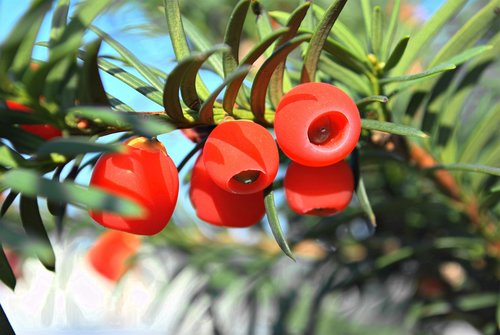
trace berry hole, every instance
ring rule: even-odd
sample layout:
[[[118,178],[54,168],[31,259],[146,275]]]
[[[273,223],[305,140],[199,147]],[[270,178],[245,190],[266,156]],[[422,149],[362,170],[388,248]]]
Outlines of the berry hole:
[[[307,215],[320,216],[329,216],[334,214],[338,211],[334,208],[315,208],[306,212]]]
[[[308,137],[310,142],[315,145],[321,145],[319,146],[328,145],[337,142],[342,138],[348,126],[348,122],[346,118],[342,113],[334,112],[329,112],[331,113],[326,113],[315,119],[310,125],[308,129]]]
[[[254,170],[245,170],[233,176],[232,179],[233,179],[238,182],[247,185],[245,184],[250,184],[256,181],[259,177],[261,173],[260,171]]]

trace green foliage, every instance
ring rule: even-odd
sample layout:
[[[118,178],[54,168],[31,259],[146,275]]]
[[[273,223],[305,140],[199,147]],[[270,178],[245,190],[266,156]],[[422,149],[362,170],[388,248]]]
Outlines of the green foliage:
[[[274,333],[290,333],[294,328],[303,333],[330,334],[335,325],[340,333],[358,333],[373,329],[350,323],[330,306],[353,290],[362,296],[381,289],[390,291],[393,278],[404,278],[410,293],[400,302],[394,301],[383,308],[398,312],[392,328],[381,333],[422,332],[427,324],[448,318],[462,318],[482,331],[495,327],[494,318],[500,319],[497,288],[500,270],[499,188],[498,116],[500,111],[498,83],[486,86],[481,79],[499,66],[498,58],[500,35],[493,30],[498,21],[499,0],[474,1],[475,15],[460,12],[466,1],[447,1],[425,24],[412,30],[397,18],[402,1],[393,1],[391,10],[367,0],[331,2],[327,9],[309,2],[266,6],[258,1],[243,0],[230,6],[220,4],[225,26],[214,28],[223,44],[214,44],[205,25],[195,13],[187,19],[183,17],[187,7],[217,5],[212,2],[162,1],[166,27],[178,62],[168,75],[146,63],[107,33],[91,24],[112,1],[86,1],[76,8],[72,17],[68,18],[69,0],[58,0],[52,15],[49,41],[36,41],[39,28],[52,5],[50,1],[35,1],[0,47],[0,190],[9,192],[2,202],[2,218],[20,194],[19,218],[25,231],[12,231],[1,223],[0,280],[14,290],[16,280],[2,247],[22,244],[49,269],[53,270],[55,258],[49,237],[52,228],[40,213],[38,198],[47,198],[49,211],[56,219],[56,231],[61,234],[67,205],[134,216],[142,210],[137,204],[99,190],[79,185],[74,181],[84,168],[95,164],[97,157],[88,154],[121,151],[121,144],[103,142],[100,138],[109,134],[156,136],[178,128],[210,126],[228,118],[251,120],[272,128],[277,103],[286,91],[302,82],[318,80],[338,85],[352,96],[361,112],[363,129],[358,147],[349,158],[357,181],[356,202],[345,211],[329,218],[296,217],[275,196],[282,185],[279,180],[266,192],[265,206],[274,242],[262,234],[261,243],[252,246],[226,245],[198,238],[200,232],[169,225],[167,231],[149,240],[154,245],[184,255],[182,268],[208,277],[188,303],[197,304],[203,296],[212,302],[226,299],[244,302],[244,313],[251,315],[271,304],[279,307],[273,320]],[[146,98],[164,107],[164,111],[139,113],[105,91],[100,74],[116,78]],[[29,124],[50,124],[62,130],[64,136],[46,141],[19,126]],[[221,78],[221,84],[210,92],[199,73],[205,66]],[[356,6],[366,31],[362,32],[342,13]],[[48,59],[36,61],[31,55],[35,45],[48,48]],[[7,101],[16,101],[33,109],[32,114],[8,109]],[[99,53],[102,42],[114,49],[119,56],[104,56]],[[444,269],[449,263],[460,269],[461,276],[450,278]],[[178,167],[179,171],[203,145],[201,141]],[[0,308],[0,329],[10,329],[4,312]],[[98,39],[89,43],[82,42],[86,32],[97,33]],[[276,252],[275,242],[287,256],[298,261],[294,264]],[[448,41],[432,54],[427,50],[442,40]],[[253,44],[248,52],[242,52],[242,44],[249,41]],[[300,247],[306,244],[314,250],[310,256]],[[69,174],[62,178],[63,167],[71,167]],[[457,27],[452,20],[457,14],[461,26]],[[288,222],[279,222],[278,217],[286,217]],[[248,333],[255,325],[249,322]]]

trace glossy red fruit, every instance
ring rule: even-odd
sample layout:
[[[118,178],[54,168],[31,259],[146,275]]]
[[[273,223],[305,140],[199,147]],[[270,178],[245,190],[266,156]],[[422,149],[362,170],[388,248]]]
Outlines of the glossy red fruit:
[[[340,89],[332,85],[323,83],[305,83],[295,87],[283,96],[277,108],[275,117],[274,126],[277,140],[280,147],[287,156],[292,160],[306,166],[327,166],[343,160],[355,147],[360,136],[361,124],[358,108],[352,99]]]
[[[143,206],[145,213],[140,217],[123,217],[113,213],[89,211],[91,217],[98,223],[109,228],[141,235],[152,235],[158,233],[168,224],[176,204],[178,193],[179,183],[177,170],[173,162],[167,154],[163,145],[157,141],[150,141],[142,136],[126,142],[126,152],[105,154],[100,157],[93,170],[90,182],[91,186],[103,189],[112,193],[132,200]]]
[[[265,212],[263,191],[251,194],[236,194],[228,192],[218,187],[211,179],[208,174],[201,154],[194,166],[192,172],[190,190],[190,198],[197,215],[201,220],[214,225],[228,227],[247,227],[258,223],[262,218]]]
[[[62,136],[61,130],[51,125],[45,124],[32,124],[28,125],[20,125],[20,128],[46,140],[50,140],[56,137]],[[28,107],[13,101],[7,100],[6,105],[9,109],[28,113],[34,112],[29,108]]]
[[[263,127],[251,121],[237,121],[222,122],[210,134],[205,144],[203,159],[209,175],[215,184],[226,191],[238,194],[250,194],[263,190],[272,183],[278,171],[279,163],[279,158],[277,146],[271,134]]]
[[[348,206],[353,195],[354,181],[353,174],[348,164],[344,160],[335,164],[323,167],[309,167],[301,165],[295,162],[291,162],[288,167],[284,180],[284,188],[287,201],[291,209],[298,214],[305,215],[328,216],[341,211]]]
[[[118,231],[108,231],[99,236],[95,243],[90,249],[88,254],[88,258],[91,265],[98,273],[112,281],[118,281],[126,272],[130,267],[130,260],[137,252],[141,244],[141,239],[136,235],[126,233]]]

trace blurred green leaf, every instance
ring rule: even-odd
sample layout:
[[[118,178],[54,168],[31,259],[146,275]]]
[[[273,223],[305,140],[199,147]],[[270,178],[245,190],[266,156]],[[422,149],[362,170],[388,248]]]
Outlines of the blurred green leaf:
[[[388,26],[386,31],[385,36],[382,47],[381,54],[382,59],[384,60],[390,49],[395,36],[398,24],[398,19],[400,12],[400,6],[401,0],[394,0],[392,4],[391,13]]]
[[[9,85],[9,79],[8,74],[14,62],[20,62],[25,63],[28,55],[27,49],[31,49],[28,44],[31,43],[31,48],[34,42],[35,41],[30,42],[29,39],[25,41],[26,36],[31,36],[31,40],[33,37],[33,33],[38,31],[39,25],[51,7],[51,2],[43,0],[34,1],[26,13],[22,16],[14,27],[10,31],[10,33],[1,46],[0,52],[2,56],[0,58],[0,85],[5,89],[7,89]],[[17,61],[18,52],[21,47],[25,49],[20,51],[25,55],[20,57]],[[31,60],[31,53],[28,54]]]
[[[289,247],[283,234],[274,200],[274,193],[271,186],[263,192],[265,192],[264,202],[265,200],[266,215],[270,225],[271,230],[278,244],[284,253],[290,258],[295,261],[295,259]]]
[[[403,260],[410,258],[414,253],[414,248],[410,247],[404,247],[397,250],[384,255],[378,258],[375,263],[375,268],[378,270],[388,267]]]
[[[449,63],[454,63],[448,59],[450,59],[465,49],[471,47],[482,37],[492,24],[494,20],[498,18],[498,14],[496,12],[497,8],[500,4],[500,0],[492,0],[464,24],[458,32],[456,32],[453,36],[444,47],[443,46],[431,62],[429,66],[432,67],[445,61]]]
[[[70,21],[66,26],[61,36],[49,50],[49,63],[53,64],[57,62],[69,53],[73,53],[80,46],[82,38],[86,30],[94,19],[112,3],[112,0],[103,0],[96,2],[88,1],[80,4],[75,11]]]
[[[189,56],[190,52],[185,35],[182,19],[180,11],[179,4],[178,0],[164,0],[163,2],[165,10],[165,14],[169,33],[171,41],[177,60],[183,59]]]
[[[492,49],[492,46],[488,45],[482,45],[480,46],[474,47],[466,50],[457,54],[448,59],[447,63],[457,65],[459,65],[466,62],[466,61],[470,60],[487,51]]]
[[[320,60],[320,70],[325,74],[329,76],[334,80],[341,82],[346,85],[346,87],[357,92],[361,95],[371,95],[372,91],[368,80],[366,77],[358,75],[358,74],[340,65],[333,61],[325,55],[321,55]]]
[[[133,112],[134,111],[133,108],[126,104],[122,101],[114,96],[108,93],[107,94],[108,100],[110,104],[113,109],[118,110],[129,112]]]
[[[461,103],[455,101],[459,99],[459,95],[448,96],[453,92],[449,91],[455,88],[453,81],[455,74],[446,74],[420,83],[416,89],[420,94],[420,99],[424,98],[425,93],[429,92],[433,93],[427,99],[422,122],[422,129],[428,132],[435,134],[440,122],[436,122],[437,119],[447,120],[452,119],[457,116],[461,109]],[[456,55],[449,59],[449,64],[459,65],[469,60],[490,50],[491,46],[479,46],[464,51],[460,54]],[[459,108],[453,109],[446,108],[453,105]],[[413,103],[408,107],[411,108]],[[418,105],[418,102],[413,105]]]
[[[428,46],[428,44],[439,32],[446,23],[449,22],[462,7],[467,0],[448,0],[435,12],[431,19],[426,22],[412,37],[407,49],[398,65],[394,70],[395,75],[404,73],[419,54],[421,50]]]
[[[431,171],[444,169],[445,170],[460,171],[469,172],[482,173],[489,174],[495,176],[500,176],[500,168],[496,167],[473,164],[469,164],[457,163],[455,164],[441,164],[437,165],[427,168],[427,170]]]
[[[81,83],[79,86],[82,93],[80,96],[80,102],[83,104],[97,105],[110,106],[98,69],[98,54],[102,40],[100,39],[87,45],[85,54],[84,52],[83,66],[81,78]]]
[[[27,113],[23,111],[7,109],[0,108],[1,116],[0,122],[6,125],[19,124],[42,124],[47,121],[42,117],[35,113]]]
[[[223,81],[211,94],[204,102],[200,109],[199,114],[199,118],[202,123],[212,124],[214,121],[213,110],[213,106],[218,96],[227,85],[234,81],[238,80],[242,80],[248,73],[250,66],[244,65],[239,67],[226,77]]]
[[[387,96],[372,96],[364,98],[356,101],[356,106],[357,104],[358,108],[368,105],[372,103],[378,102],[384,104],[388,102],[389,100]]]
[[[361,207],[367,216],[372,226],[375,227],[376,225],[376,219],[370,203],[370,201],[366,192],[365,186],[363,180],[363,178],[360,178],[358,184],[356,192]]]
[[[370,0],[361,0],[361,8],[363,16],[363,19],[365,27],[366,32],[366,36],[371,36],[372,34],[372,26],[373,28],[372,19],[372,5]]]
[[[0,303],[0,329],[5,332],[5,335],[15,335],[15,332],[10,323],[5,312]]]
[[[14,201],[17,197],[19,193],[11,190],[8,195],[7,195],[3,201],[2,205],[0,209],[0,217],[3,217]]]
[[[184,18],[183,22],[186,33],[193,45],[201,52],[205,51],[213,47],[213,43],[207,41],[207,37],[203,35],[193,23],[188,19]],[[215,72],[217,74],[222,78],[224,77],[224,73],[223,68],[221,57],[210,57],[207,61]]]
[[[339,20],[335,21],[335,29],[330,31],[330,35],[343,44],[349,52],[353,54],[358,61],[362,62],[362,63],[366,61],[366,51],[358,37],[359,35],[350,30],[348,27]],[[313,12],[318,18],[320,20],[325,16],[325,10],[318,6],[319,5],[312,4]]]
[[[226,77],[235,70],[238,65],[239,59],[240,40],[245,20],[250,4],[250,0],[240,0],[234,7],[226,27],[224,38],[224,43],[230,47],[229,52],[223,53],[223,64],[224,76]]]
[[[132,88],[152,101],[162,106],[163,104],[162,91],[158,90],[152,86],[126,71],[120,67],[106,60],[101,57],[98,62],[99,68]]]
[[[94,19],[109,6],[112,0],[103,0],[95,3],[90,1],[84,2],[77,7],[71,20],[65,27],[59,39],[54,41],[54,44],[48,49],[49,53],[49,58],[47,62],[42,63],[36,71],[32,75],[23,77],[23,80],[26,84],[28,93],[33,97],[38,98],[44,94],[46,101],[56,101],[63,89],[62,85],[64,81],[70,75],[69,71],[76,71],[76,63],[77,51],[82,41],[83,36],[86,30]]]
[[[0,244],[0,280],[12,290],[14,290],[16,285],[16,278],[6,256],[1,243]],[[8,323],[4,314],[2,317],[3,310],[0,310],[0,329],[4,330],[5,329],[10,329],[7,327]]]
[[[442,72],[448,71],[456,69],[456,65],[447,63],[448,64],[442,64],[433,68],[432,68],[420,73],[409,75],[394,77],[389,77],[380,79],[379,83],[384,84],[394,82],[399,82],[412,81],[428,77],[433,76]]]
[[[374,130],[390,133],[398,135],[408,136],[412,136],[424,138],[428,138],[428,135],[418,129],[403,125],[382,121],[367,119],[361,119],[361,125],[363,129]]]
[[[500,102],[490,108],[488,112],[475,124],[474,124],[470,133],[465,140],[461,142],[458,158],[458,162],[473,162],[477,156],[482,150],[490,139],[496,136],[498,137],[498,116],[500,113]]]
[[[29,71],[30,65],[32,62],[32,55],[35,42],[44,18],[46,13],[42,12],[39,17],[35,18],[33,21],[29,22],[30,29],[23,37],[16,54],[12,62],[11,69],[10,69],[17,78],[21,78],[25,71]],[[2,56],[3,58],[3,51]]]
[[[46,269],[50,271],[55,271],[55,255],[53,251],[51,243],[41,217],[39,210],[37,199],[36,197],[29,197],[21,194],[20,205],[20,214],[22,223],[27,235],[35,240],[39,240],[45,247],[45,252],[38,252],[37,256]]]
[[[0,143],[0,165],[6,168],[14,168],[18,167],[23,164],[24,159],[21,155],[2,143]]]
[[[257,73],[253,82],[251,93],[251,109],[257,120],[269,122],[264,118],[266,106],[266,96],[268,84],[275,69],[288,55],[292,51],[303,42],[309,40],[309,36],[297,36],[277,49],[273,54],[274,55],[266,60]]]
[[[496,324],[499,330],[500,328],[500,295],[499,293],[497,299],[496,316]]]
[[[340,14],[347,1],[348,0],[337,0],[325,11],[325,15],[314,32],[307,49],[306,54],[304,57],[304,64],[301,73],[301,82],[306,82],[315,81],[315,76],[321,51],[335,22]]]
[[[136,134],[148,137],[157,136],[157,135],[167,133],[175,129],[167,115],[150,115],[138,112],[119,112],[104,108],[94,107],[81,107],[69,108],[68,113],[68,117],[81,117],[89,119],[96,123],[119,128],[124,131],[133,130]]]
[[[410,36],[404,36],[398,43],[390,55],[384,67],[384,71],[387,72],[396,66],[399,62],[405,51],[410,38]]]
[[[103,152],[101,153],[112,152],[119,152],[124,150],[120,144],[110,144],[98,143],[90,141],[88,137],[78,136],[72,136],[68,138],[56,138],[43,144],[43,145],[38,148],[37,154],[42,155],[48,155],[52,153],[58,153],[64,155],[69,155],[71,156],[81,154]]]
[[[70,0],[58,0],[57,4],[54,11],[52,18],[50,34],[50,40],[49,44],[52,46],[56,44],[56,43],[60,38],[67,24]]]
[[[8,139],[18,151],[23,152],[31,152],[37,149],[40,145],[44,143],[43,139],[37,136],[18,127],[4,125],[0,122],[0,137],[3,138]]]
[[[251,3],[252,7],[252,11],[257,15],[256,19],[256,23],[257,33],[260,41],[265,40],[271,33],[272,35],[273,30],[269,16],[266,10],[262,7],[261,2],[257,1],[252,1]],[[273,50],[265,50],[264,54],[266,58],[270,56]]]
[[[163,83],[157,79],[157,76],[146,66],[134,55],[121,44],[109,35],[94,25],[89,28],[94,32],[116,51],[135,69],[154,87],[158,90],[162,91],[163,87]]]
[[[380,6],[374,6],[372,13],[372,19],[371,23],[372,25],[371,29],[370,42],[371,47],[374,54],[377,55],[378,59],[381,59],[382,37],[383,26],[381,8]]]
[[[487,307],[496,306],[497,302],[497,292],[490,292],[492,293],[470,294],[465,296],[459,297],[450,302],[446,301],[431,303],[427,305],[423,306],[421,316],[426,317],[434,316],[448,313],[451,309],[456,308],[463,312],[468,311],[479,309],[482,309]]]
[[[349,50],[334,40],[329,37],[325,42],[324,51],[328,52],[335,62],[346,67],[355,72],[360,73],[366,72],[367,70],[361,61]]]
[[[87,188],[71,182],[66,182],[60,183],[42,177],[33,171],[24,169],[16,169],[5,173],[0,178],[0,184],[8,187],[15,191],[27,196],[36,197],[34,196],[43,197],[63,203],[70,203],[82,208],[115,213],[126,216],[134,216],[141,215],[143,211],[140,206],[129,200],[120,198],[95,188]]]
[[[277,10],[271,10],[273,11],[268,11],[268,13],[269,17],[277,21],[280,25],[285,26],[287,23],[291,15],[291,13],[283,11]]]

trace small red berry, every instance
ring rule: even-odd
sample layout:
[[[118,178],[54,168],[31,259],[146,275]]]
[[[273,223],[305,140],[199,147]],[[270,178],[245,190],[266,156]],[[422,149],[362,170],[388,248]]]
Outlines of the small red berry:
[[[274,125],[277,141],[284,153],[292,160],[307,166],[327,166],[343,160],[354,149],[360,136],[361,124],[358,108],[352,99],[340,89],[332,85],[323,83],[305,83],[295,87],[282,97],[276,111]]]
[[[216,186],[209,176],[202,157],[203,152],[194,165],[192,172],[190,190],[190,198],[197,216],[204,221],[214,225],[228,227],[247,227],[258,223],[262,218],[265,212],[263,192],[261,191],[251,194],[236,194],[228,192]]]
[[[216,185],[229,192],[240,194],[251,194],[263,190],[272,183],[277,174],[279,165],[279,158],[277,146],[271,134],[263,127],[253,122],[237,120],[239,121],[227,121],[220,124],[209,135],[205,144],[203,158],[208,174]]]
[[[28,125],[20,125],[20,127],[26,131],[31,133],[46,140],[50,140],[56,137],[62,136],[61,130],[51,125],[47,124],[32,124]],[[33,110],[19,103],[13,101],[7,100],[6,105],[9,109],[28,113],[32,113]]]
[[[145,214],[140,217],[123,217],[113,213],[90,211],[90,216],[98,223],[109,228],[141,235],[152,235],[161,231],[168,223],[174,210],[177,200],[179,184],[177,169],[161,143],[157,141],[150,141],[143,137],[139,137],[126,142],[126,153],[105,154],[100,157],[93,170],[90,182],[91,186],[100,188],[122,197],[128,198],[140,204],[145,209]]]
[[[354,182],[353,174],[348,164],[344,160],[335,164],[323,167],[309,167],[301,165],[295,162],[291,162],[288,167],[284,180],[284,188],[287,201],[291,209],[298,214],[303,215],[308,215],[327,216],[341,211],[348,206],[353,194]]]
[[[88,255],[89,262],[98,273],[112,281],[116,282],[123,276],[130,267],[130,258],[136,254],[141,244],[141,240],[138,236],[118,231],[107,231],[101,235],[90,249]]]

